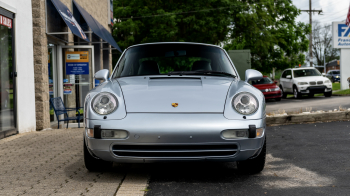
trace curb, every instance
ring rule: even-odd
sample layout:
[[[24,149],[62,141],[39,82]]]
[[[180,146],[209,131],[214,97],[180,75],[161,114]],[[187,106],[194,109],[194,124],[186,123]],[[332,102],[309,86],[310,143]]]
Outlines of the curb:
[[[337,112],[328,112],[320,113],[302,114],[298,114],[279,116],[267,117],[266,120],[266,125],[269,126],[274,126],[283,125],[294,124],[309,123],[322,122],[339,121],[350,120],[350,111],[341,111]]]

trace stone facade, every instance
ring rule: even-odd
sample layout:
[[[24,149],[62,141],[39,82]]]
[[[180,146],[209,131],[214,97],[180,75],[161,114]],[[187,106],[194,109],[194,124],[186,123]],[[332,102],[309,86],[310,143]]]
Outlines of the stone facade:
[[[50,122],[50,115],[49,92],[48,69],[48,36],[50,36],[46,34],[46,15],[45,0],[32,0],[33,29],[34,55],[35,98],[36,114],[36,130],[42,130],[51,127]],[[112,31],[108,24],[109,0],[75,0],[81,6],[89,13],[103,26],[110,32]],[[59,0],[64,4],[72,11],[73,9],[73,4],[72,0]],[[99,64],[103,66],[103,49],[95,47],[95,50],[100,50],[102,56],[98,59],[95,59],[95,62],[100,60]],[[110,51],[109,54],[109,69],[112,70],[112,56]],[[73,34],[69,34],[68,38],[68,42],[74,42]],[[74,45],[70,43],[66,45]]]
[[[33,29],[34,56],[34,67],[35,89],[35,95],[36,117],[36,129],[41,130],[50,127],[49,104],[49,96],[48,70],[47,62],[48,62],[47,56],[48,52],[47,43],[46,29],[45,10],[45,0],[33,0],[32,3]]]

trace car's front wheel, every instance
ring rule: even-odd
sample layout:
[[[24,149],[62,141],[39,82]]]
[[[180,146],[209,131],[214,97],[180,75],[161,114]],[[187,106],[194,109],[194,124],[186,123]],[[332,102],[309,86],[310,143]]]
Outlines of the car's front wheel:
[[[111,169],[113,164],[114,163],[106,161],[99,159],[97,159],[90,154],[85,143],[85,139],[84,142],[84,160],[85,166],[89,171],[94,172],[105,171]]]
[[[299,93],[296,87],[293,88],[293,92],[294,98],[297,98],[295,99],[300,98],[301,98],[301,93]]]
[[[282,98],[286,98],[287,96],[287,95],[284,91],[281,85],[279,86],[281,90]]]
[[[255,174],[260,172],[264,169],[266,157],[266,136],[265,139],[264,144],[261,151],[259,155],[253,158],[243,161],[238,161],[237,164],[238,170],[243,173],[248,174]]]
[[[324,95],[326,97],[331,97],[332,93],[332,91],[328,92],[325,92]]]

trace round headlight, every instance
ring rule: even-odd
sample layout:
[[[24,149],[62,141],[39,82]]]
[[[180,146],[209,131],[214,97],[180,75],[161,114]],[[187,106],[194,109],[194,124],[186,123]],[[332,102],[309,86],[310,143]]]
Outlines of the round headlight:
[[[94,97],[91,103],[92,103],[92,107],[95,112],[101,115],[106,115],[111,113],[115,111],[118,106],[118,102],[116,97],[112,94],[107,92],[104,92],[100,93]]]
[[[256,112],[259,106],[258,102],[255,96],[249,93],[245,92],[241,93],[240,93],[235,96],[232,101],[232,106],[237,112],[241,114],[246,115],[252,114]]]

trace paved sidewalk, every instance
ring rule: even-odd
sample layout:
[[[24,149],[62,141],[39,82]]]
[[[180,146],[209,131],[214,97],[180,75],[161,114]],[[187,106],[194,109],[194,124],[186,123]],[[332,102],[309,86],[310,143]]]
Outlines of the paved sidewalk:
[[[106,173],[96,173],[88,172],[85,168],[83,160],[83,129],[61,129],[59,130],[53,130],[21,134],[0,140],[0,195],[74,195],[115,195],[118,188],[127,171],[130,166],[121,164],[115,165],[113,170]]]

